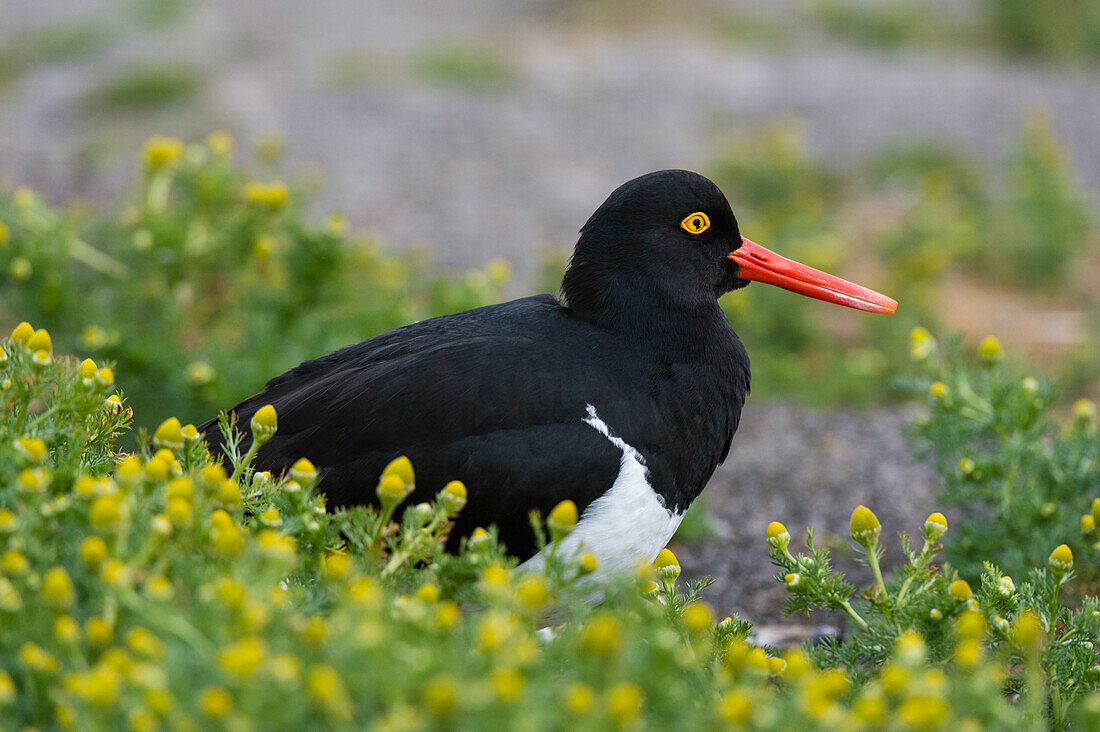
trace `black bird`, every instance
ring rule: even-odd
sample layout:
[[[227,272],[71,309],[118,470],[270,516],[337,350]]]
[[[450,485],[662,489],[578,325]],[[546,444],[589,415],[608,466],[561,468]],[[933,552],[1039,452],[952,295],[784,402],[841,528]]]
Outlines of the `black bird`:
[[[669,169],[635,178],[616,189],[584,225],[562,283],[562,299],[544,294],[414,323],[304,363],[267,383],[264,390],[231,409],[245,426],[259,407],[271,403],[278,413],[279,432],[257,452],[257,468],[281,472],[302,456],[316,464],[329,507],[372,503],[377,476],[391,459],[407,454],[415,468],[417,489],[407,504],[430,499],[452,478],[465,482],[469,497],[451,536],[452,545],[476,527],[495,524],[510,553],[527,560],[536,549],[527,514],[535,508],[545,515],[560,501],[571,498],[581,515],[569,545],[584,544],[608,571],[652,560],[671,538],[683,515],[728,453],[750,384],[749,360],[743,345],[717,303],[717,297],[757,280],[861,310],[891,314],[897,304],[885,296],[781,257],[741,236],[729,203],[715,183],[693,172]],[[213,420],[202,427],[213,454],[219,455],[224,440]]]

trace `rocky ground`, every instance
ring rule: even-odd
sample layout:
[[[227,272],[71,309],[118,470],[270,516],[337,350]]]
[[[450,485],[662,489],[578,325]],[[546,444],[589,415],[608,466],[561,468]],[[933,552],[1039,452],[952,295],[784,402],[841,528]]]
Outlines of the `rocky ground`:
[[[227,128],[243,139],[267,127],[283,132],[292,166],[315,165],[326,173],[321,205],[344,208],[353,223],[372,226],[394,247],[433,241],[444,265],[473,265],[501,255],[528,274],[544,242],[566,243],[608,191],[631,176],[662,167],[706,167],[716,145],[730,133],[780,117],[800,120],[812,152],[841,167],[857,164],[885,143],[910,138],[942,138],[996,159],[1018,132],[1026,109],[1045,106],[1087,182],[1099,188],[1100,76],[1086,68],[1009,64],[989,54],[935,48],[894,54],[844,47],[789,21],[800,3],[705,3],[578,3],[565,0],[484,0],[383,2],[238,0],[231,3],[175,3],[165,18],[139,16],[134,0],[0,2],[0,131],[0,171],[12,184],[31,185],[57,201],[79,196],[104,201],[138,173],[133,159],[143,139],[155,131],[197,139],[212,128]],[[849,511],[861,501],[875,508],[889,536],[901,528],[914,533],[935,503],[936,477],[927,465],[913,464],[900,430],[907,418],[901,411],[819,411],[750,402],[730,458],[706,492],[715,535],[703,543],[678,548],[687,573],[712,573],[719,582],[708,596],[719,610],[769,622],[779,619],[784,591],[773,579],[762,536],[767,521],[783,520],[797,537],[810,525],[836,550],[839,564],[862,580],[867,576],[845,551]],[[181,72],[186,90],[154,105],[110,95],[111,86],[151,68]],[[480,71],[440,68],[438,50],[490,55]],[[61,49],[45,54],[47,36]]]

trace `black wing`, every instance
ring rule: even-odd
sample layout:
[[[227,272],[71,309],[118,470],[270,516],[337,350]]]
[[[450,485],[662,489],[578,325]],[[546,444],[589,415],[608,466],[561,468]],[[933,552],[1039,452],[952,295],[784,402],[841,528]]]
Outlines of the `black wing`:
[[[234,407],[240,425],[247,426],[255,410],[270,402],[278,413],[278,433],[258,451],[256,467],[276,472],[286,469],[302,456],[312,461],[322,474],[321,488],[331,506],[371,503],[380,470],[396,456],[408,455],[417,474],[417,490],[405,505],[432,498],[449,479],[463,480],[468,489],[468,503],[457,521],[454,538],[469,533],[474,527],[496,524],[509,551],[524,558],[534,551],[527,515],[534,508],[545,514],[562,499],[572,498],[582,510],[612,485],[619,470],[621,452],[584,421],[587,400],[612,395],[617,386],[605,378],[595,379],[584,355],[592,336],[548,294],[412,324],[306,363],[269,382],[264,391]],[[220,452],[222,437],[214,421],[202,426],[214,455]]]

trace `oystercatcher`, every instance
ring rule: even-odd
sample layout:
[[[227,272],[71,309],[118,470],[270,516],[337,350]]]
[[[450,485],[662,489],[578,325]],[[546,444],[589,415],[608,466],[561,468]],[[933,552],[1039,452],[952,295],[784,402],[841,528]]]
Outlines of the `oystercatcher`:
[[[719,296],[758,281],[869,312],[892,313],[897,303],[883,295],[779,256],[741,236],[729,204],[719,188],[704,176],[679,169],[644,174],[616,189],[584,225],[562,283],[561,298],[544,294],[414,323],[304,363],[267,383],[264,390],[231,409],[245,426],[258,408],[270,403],[278,410],[278,433],[257,452],[256,467],[281,472],[302,456],[315,463],[330,507],[374,502],[376,479],[389,460],[407,454],[416,470],[416,490],[406,505],[431,498],[452,478],[465,482],[469,502],[456,521],[449,546],[476,527],[496,525],[508,551],[525,560],[536,551],[528,513],[537,509],[545,515],[564,498],[575,502],[581,518],[567,542],[593,552],[606,572],[653,560],[671,538],[685,512],[728,453],[749,388],[750,370],[747,352],[716,301]],[[220,454],[223,437],[213,420],[202,427],[213,454]]]

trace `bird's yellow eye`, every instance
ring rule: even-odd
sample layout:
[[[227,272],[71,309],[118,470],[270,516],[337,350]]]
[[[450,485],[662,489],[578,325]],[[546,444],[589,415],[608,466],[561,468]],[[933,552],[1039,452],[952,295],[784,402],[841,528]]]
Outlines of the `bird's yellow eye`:
[[[699,234],[710,227],[710,221],[708,216],[702,212],[696,212],[689,215],[682,220],[680,226],[686,231],[693,234]]]

